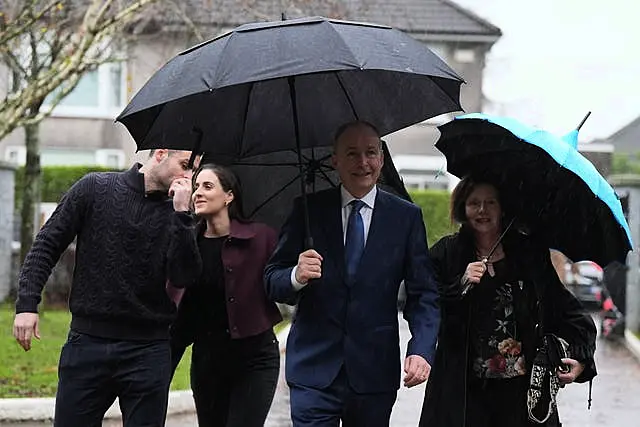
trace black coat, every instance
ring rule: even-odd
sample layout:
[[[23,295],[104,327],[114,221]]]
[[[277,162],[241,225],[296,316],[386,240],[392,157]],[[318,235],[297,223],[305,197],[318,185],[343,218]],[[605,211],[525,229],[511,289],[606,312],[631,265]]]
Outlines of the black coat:
[[[464,228],[461,232],[441,239],[432,247],[430,254],[439,286],[442,316],[436,356],[427,387],[419,427],[465,427],[466,398],[469,349],[468,332],[471,306],[468,298],[461,295],[461,278],[468,264],[477,260],[472,236]],[[514,307],[516,317],[524,321],[522,338],[523,350],[528,366],[527,372],[531,372],[531,364],[536,354],[542,332],[554,333],[569,342],[572,357],[584,364],[586,368],[576,382],[590,381],[596,374],[595,364],[593,358],[595,350],[596,326],[581,304],[561,283],[551,262],[549,250],[523,234],[513,232],[505,237],[503,245],[507,260],[524,284],[525,301]],[[553,416],[545,425],[556,426],[560,422]]]

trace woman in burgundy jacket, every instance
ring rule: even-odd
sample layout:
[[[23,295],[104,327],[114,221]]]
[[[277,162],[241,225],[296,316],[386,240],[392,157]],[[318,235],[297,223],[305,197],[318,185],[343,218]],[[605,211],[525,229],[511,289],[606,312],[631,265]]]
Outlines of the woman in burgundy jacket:
[[[203,164],[193,176],[194,190],[192,198],[196,214],[201,220],[196,229],[199,250],[202,261],[202,272],[198,283],[186,291],[179,306],[178,317],[172,328],[172,360],[174,371],[186,349],[192,342],[191,383],[200,427],[244,427],[263,426],[271,405],[278,379],[280,364],[279,346],[273,331],[273,326],[283,320],[277,306],[267,299],[263,283],[263,270],[277,242],[277,232],[263,224],[242,220],[241,196],[237,179],[231,171],[213,164]]]

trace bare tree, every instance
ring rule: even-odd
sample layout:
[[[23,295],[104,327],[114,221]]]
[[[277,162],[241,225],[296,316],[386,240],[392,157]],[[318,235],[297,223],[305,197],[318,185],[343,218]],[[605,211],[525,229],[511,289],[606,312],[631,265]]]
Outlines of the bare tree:
[[[76,87],[81,77],[101,64],[117,60],[118,45],[129,28],[139,17],[141,12],[156,0],[0,0],[0,60],[9,72],[11,83],[6,95],[0,104],[0,140],[17,128],[23,127],[25,131],[26,156],[24,184],[21,212],[21,261],[33,242],[35,207],[39,198],[40,160],[39,123],[48,116],[60,101]]]
[[[0,140],[18,128],[24,128],[26,152],[24,184],[21,211],[21,262],[33,242],[35,208],[39,200],[40,158],[39,125],[77,85],[82,77],[102,64],[127,59],[121,56],[131,38],[146,25],[158,24],[158,19],[172,21],[161,24],[173,24],[199,41],[204,40],[203,33],[220,30],[222,23],[235,22],[226,15],[242,16],[246,21],[279,19],[282,11],[293,17],[314,14],[322,14],[333,17],[344,17],[346,9],[342,0],[237,0],[231,3],[225,0],[203,0],[197,8],[179,0],[0,0],[0,71],[4,65],[10,75],[10,85],[0,104]]]

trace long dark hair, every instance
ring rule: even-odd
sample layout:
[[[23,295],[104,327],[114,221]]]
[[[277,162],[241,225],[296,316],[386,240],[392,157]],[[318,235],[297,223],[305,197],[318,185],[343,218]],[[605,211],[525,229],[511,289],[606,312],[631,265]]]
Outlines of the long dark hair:
[[[200,165],[193,175],[192,180],[193,187],[195,188],[196,179],[203,170],[211,170],[217,177],[223,190],[226,192],[230,192],[234,195],[233,199],[228,206],[229,219],[243,222],[247,222],[243,209],[241,185],[239,180],[235,174],[228,168],[212,163],[205,163]]]

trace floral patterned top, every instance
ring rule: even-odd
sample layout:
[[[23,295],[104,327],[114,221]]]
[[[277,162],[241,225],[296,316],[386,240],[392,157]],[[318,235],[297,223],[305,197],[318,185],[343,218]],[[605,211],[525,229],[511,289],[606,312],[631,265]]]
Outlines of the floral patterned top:
[[[513,280],[509,273],[508,264],[504,259],[493,263],[494,276],[487,272],[469,296],[472,300],[472,317],[470,335],[472,370],[474,376],[480,378],[496,378],[500,379],[509,378],[525,375],[527,371],[524,355],[522,353],[522,344],[519,339],[514,309],[514,298],[519,295],[518,290],[522,290],[522,281]]]

